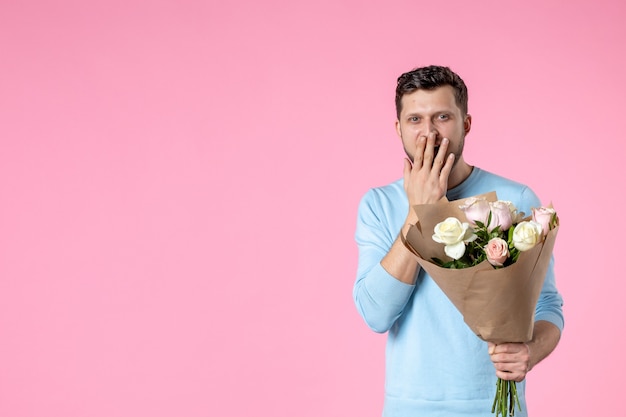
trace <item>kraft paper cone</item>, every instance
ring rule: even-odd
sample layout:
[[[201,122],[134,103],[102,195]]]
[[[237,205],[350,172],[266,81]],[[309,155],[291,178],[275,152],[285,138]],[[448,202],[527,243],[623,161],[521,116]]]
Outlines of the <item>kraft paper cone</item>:
[[[528,251],[522,252],[515,263],[506,267],[496,269],[486,261],[471,268],[457,269],[442,268],[430,260],[434,257],[444,260],[450,260],[444,253],[443,245],[432,240],[435,225],[448,217],[456,217],[463,221],[467,221],[460,207],[466,199],[449,202],[445,200],[435,204],[414,206],[420,220],[418,224],[410,227],[404,240],[405,244],[416,256],[421,267],[428,273],[463,316],[465,322],[477,336],[484,340],[495,343],[516,342],[528,342],[532,337],[535,309],[545,278],[558,231],[558,226],[549,232],[545,240]],[[489,201],[496,201],[497,197],[495,193],[483,195]]]

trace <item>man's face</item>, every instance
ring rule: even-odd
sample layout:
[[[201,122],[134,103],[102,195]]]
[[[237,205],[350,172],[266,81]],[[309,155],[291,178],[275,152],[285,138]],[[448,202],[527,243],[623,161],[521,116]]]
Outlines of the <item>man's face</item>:
[[[471,125],[471,116],[462,114],[461,110],[456,104],[453,87],[445,85],[432,90],[419,89],[402,97],[402,109],[399,120],[395,121],[397,132],[402,140],[405,151],[410,160],[413,161],[419,137],[434,133],[436,138],[435,147],[436,152],[443,138],[448,138],[450,142],[447,153],[455,153],[455,164],[461,159],[464,145],[465,135],[469,132]]]

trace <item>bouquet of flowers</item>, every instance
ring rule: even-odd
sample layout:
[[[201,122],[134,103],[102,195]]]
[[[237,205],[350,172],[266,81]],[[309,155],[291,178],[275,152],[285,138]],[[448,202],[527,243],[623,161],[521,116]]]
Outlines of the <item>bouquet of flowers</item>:
[[[535,308],[548,268],[558,229],[558,216],[552,207],[533,208],[532,216],[524,217],[511,202],[498,200],[496,192],[451,202],[444,199],[438,203],[413,207],[420,219],[419,223],[410,227],[404,239],[405,245],[417,256],[419,264],[432,278],[461,313],[467,325],[483,340],[495,343],[517,342],[526,343],[532,338]],[[517,395],[516,382],[498,379],[492,413],[514,416],[515,404],[521,409]]]

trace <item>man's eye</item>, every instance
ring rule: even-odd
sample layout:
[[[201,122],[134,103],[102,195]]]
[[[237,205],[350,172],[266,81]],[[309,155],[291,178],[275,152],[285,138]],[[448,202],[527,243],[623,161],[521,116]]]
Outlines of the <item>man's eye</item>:
[[[439,114],[439,119],[442,120],[447,120],[449,119],[449,115],[445,114],[441,114],[440,116]]]
[[[418,117],[412,116],[414,117],[410,117],[409,120],[411,122],[417,122],[419,121],[419,117]]]

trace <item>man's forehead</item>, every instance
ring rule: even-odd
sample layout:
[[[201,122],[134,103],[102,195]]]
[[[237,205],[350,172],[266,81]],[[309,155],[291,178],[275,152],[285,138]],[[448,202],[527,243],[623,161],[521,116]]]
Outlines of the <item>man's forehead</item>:
[[[419,89],[410,93],[405,94],[402,98],[403,112],[412,111],[419,109],[428,110],[451,110],[458,109],[453,88],[449,86],[443,86],[433,89]]]

